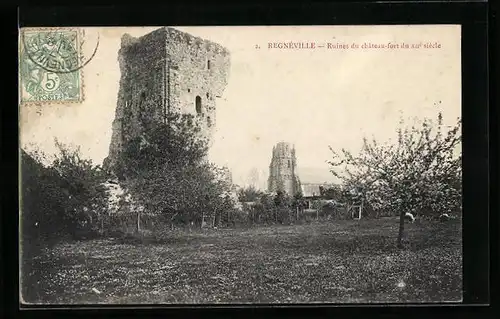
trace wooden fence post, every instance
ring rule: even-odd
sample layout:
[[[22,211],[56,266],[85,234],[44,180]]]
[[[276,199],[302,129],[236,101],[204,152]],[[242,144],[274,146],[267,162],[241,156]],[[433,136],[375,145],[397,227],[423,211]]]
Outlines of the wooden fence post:
[[[137,233],[140,233],[141,229],[140,228],[140,211],[137,211]]]

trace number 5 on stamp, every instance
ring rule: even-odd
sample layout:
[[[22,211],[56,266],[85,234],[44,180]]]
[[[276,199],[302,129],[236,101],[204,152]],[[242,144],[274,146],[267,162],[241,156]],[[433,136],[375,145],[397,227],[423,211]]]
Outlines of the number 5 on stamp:
[[[22,30],[20,36],[19,75],[20,103],[36,102],[79,102],[83,101],[81,65],[82,56],[80,51],[79,34],[77,29],[42,29]]]

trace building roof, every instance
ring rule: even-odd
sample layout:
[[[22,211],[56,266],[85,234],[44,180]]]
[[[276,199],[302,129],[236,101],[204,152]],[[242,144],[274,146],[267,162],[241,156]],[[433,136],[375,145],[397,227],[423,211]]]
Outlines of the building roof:
[[[312,197],[319,196],[321,195],[320,188],[323,184],[302,184],[301,187],[303,196],[306,197]]]
[[[321,196],[321,193],[320,188],[323,187],[326,189],[331,187],[334,185],[330,183],[302,183],[301,185],[302,193],[303,197],[317,197]]]

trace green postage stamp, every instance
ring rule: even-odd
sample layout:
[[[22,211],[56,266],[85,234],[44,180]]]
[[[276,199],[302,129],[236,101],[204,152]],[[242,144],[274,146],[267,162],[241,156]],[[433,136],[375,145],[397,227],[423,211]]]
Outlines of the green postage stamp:
[[[35,29],[21,30],[20,36],[19,75],[20,103],[26,103],[33,102],[37,103],[44,102],[79,102],[83,101],[81,62],[82,56],[80,49],[80,38],[78,29],[63,28],[55,29]]]

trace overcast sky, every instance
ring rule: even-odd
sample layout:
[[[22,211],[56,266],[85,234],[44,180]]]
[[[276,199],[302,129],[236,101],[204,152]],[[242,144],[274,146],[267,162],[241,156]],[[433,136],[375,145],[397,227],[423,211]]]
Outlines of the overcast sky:
[[[229,82],[223,97],[217,104],[217,132],[210,156],[215,163],[228,166],[232,170],[234,183],[247,184],[252,170],[261,172],[260,185],[264,188],[273,145],[282,140],[295,144],[299,169],[304,175],[301,179],[311,182],[332,181],[326,162],[330,157],[329,145],[337,149],[345,147],[355,151],[360,149],[362,137],[375,135],[381,141],[393,136],[401,115],[406,118],[436,117],[438,110],[443,112],[445,122],[453,123],[460,114],[461,102],[460,29],[453,26],[350,27],[185,27],[177,29],[221,44],[231,51],[231,66]],[[85,88],[85,102],[78,104],[22,108],[22,145],[33,143],[49,153],[54,152],[53,138],[57,137],[63,142],[81,146],[83,154],[100,164],[107,155],[111,136],[111,124],[114,117],[120,75],[117,58],[121,37],[124,33],[141,36],[157,28],[103,28],[98,30],[100,37],[100,45],[95,57],[83,68]],[[442,49],[361,50],[318,49],[312,50],[268,50],[267,42],[294,41],[325,43],[401,43],[440,42]]]

